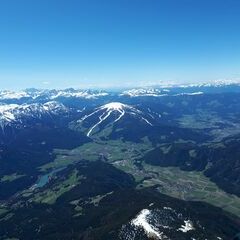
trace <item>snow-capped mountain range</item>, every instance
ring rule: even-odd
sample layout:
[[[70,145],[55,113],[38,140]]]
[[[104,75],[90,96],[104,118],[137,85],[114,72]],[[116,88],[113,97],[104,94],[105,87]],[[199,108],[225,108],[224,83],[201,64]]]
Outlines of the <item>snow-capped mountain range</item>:
[[[0,107],[0,125],[3,130],[5,128],[4,127],[16,124],[20,124],[24,122],[24,120],[29,119],[40,119],[45,116],[48,116],[59,115],[63,113],[68,111],[68,109],[62,104],[54,101],[50,101],[43,104],[39,103],[27,104],[1,104]]]
[[[173,98],[189,96],[195,98],[200,97],[205,94],[211,94],[225,92],[240,92],[240,85],[232,82],[217,82],[209,84],[182,85],[165,88],[160,86],[156,87],[127,89],[115,91],[93,90],[77,90],[72,88],[63,90],[49,90],[27,89],[19,92],[9,91],[0,91],[0,124],[2,128],[15,124],[23,124],[25,120],[40,119],[44,116],[56,115],[73,110],[74,114],[73,120],[83,126],[89,137],[91,136],[103,126],[111,124],[115,125],[120,123],[124,119],[134,118],[137,122],[145,125],[152,126],[161,118],[161,114],[156,108],[154,111],[140,108],[136,105],[143,103],[141,97],[148,99],[153,98],[153,106],[155,98],[166,98],[170,97]]]
[[[74,89],[72,88],[60,90],[53,89],[47,90],[32,89],[28,89],[20,91],[12,91],[6,90],[0,91],[0,101],[11,100],[29,99],[36,100],[40,99],[51,100],[57,100],[61,98],[68,98],[91,99],[97,99],[102,97],[115,96],[123,96],[134,97],[147,96],[156,97],[173,96],[177,94],[190,94],[194,95],[200,92],[203,93],[207,92],[222,91],[224,92],[229,91],[236,91],[240,92],[240,81],[224,80],[218,80],[211,82],[204,83],[184,84],[160,84],[155,86],[145,87],[140,87],[129,89],[115,91],[105,90],[98,90]]]
[[[63,90],[45,90],[31,89],[28,89],[17,92],[18,91],[10,91],[6,90],[4,91],[0,91],[0,100],[21,99],[25,98],[26,99],[30,98],[31,99],[42,99],[55,100],[62,97],[65,98],[77,98],[94,99],[99,97],[103,97],[108,95],[108,93],[104,91],[84,90],[67,89]]]
[[[150,89],[138,88],[140,89],[135,89],[127,90],[120,94],[120,96],[133,97],[157,97],[174,96],[189,95],[189,96],[205,94],[201,91],[194,91],[192,90],[188,92],[180,91],[178,89],[178,91],[171,89],[172,90],[168,89],[148,88]]]
[[[171,91],[167,89],[150,88],[136,88],[132,89],[123,91],[120,95],[123,96],[135,97],[138,96],[150,96],[154,97],[161,96],[167,96],[167,93]]]

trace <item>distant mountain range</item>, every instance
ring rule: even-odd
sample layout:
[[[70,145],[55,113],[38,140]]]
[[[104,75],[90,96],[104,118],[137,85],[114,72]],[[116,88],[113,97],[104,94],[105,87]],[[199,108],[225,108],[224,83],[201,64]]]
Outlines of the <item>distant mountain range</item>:
[[[89,90],[75,89],[71,88],[62,90],[52,90],[28,89],[20,91],[14,91],[4,90],[0,91],[0,101],[7,100],[18,100],[22,99],[29,100],[38,100],[42,99],[49,100],[55,100],[61,98],[77,98],[94,99],[111,95],[127,96],[131,97],[148,96],[156,97],[161,96],[169,96],[180,94],[200,94],[204,93],[225,92],[240,91],[240,83],[236,81],[228,81],[217,81],[209,83],[191,84],[168,84],[158,85],[150,87],[142,87],[130,89],[118,90],[110,91],[112,90]]]
[[[22,99],[29,100],[29,99],[38,100],[44,99],[53,100],[63,97],[66,98],[71,97],[80,98],[84,98],[88,99],[100,97],[108,95],[108,93],[103,91],[83,90],[68,89],[62,90],[47,90],[31,89],[28,89],[17,92],[5,90],[6,91],[0,91],[0,100],[18,100]]]

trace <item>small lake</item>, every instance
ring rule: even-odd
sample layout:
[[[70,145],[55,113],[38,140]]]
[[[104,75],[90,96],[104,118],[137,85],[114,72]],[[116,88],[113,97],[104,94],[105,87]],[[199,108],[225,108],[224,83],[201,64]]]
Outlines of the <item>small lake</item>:
[[[33,186],[33,189],[40,188],[44,187],[56,173],[64,169],[65,168],[57,168],[59,169],[55,169],[50,172],[39,177],[37,181]]]

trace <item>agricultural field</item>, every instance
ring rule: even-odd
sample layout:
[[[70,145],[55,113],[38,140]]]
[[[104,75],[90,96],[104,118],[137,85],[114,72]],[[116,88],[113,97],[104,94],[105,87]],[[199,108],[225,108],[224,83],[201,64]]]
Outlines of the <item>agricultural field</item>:
[[[137,184],[137,189],[140,189],[148,187],[157,186],[158,191],[173,197],[189,201],[201,201],[206,202],[223,209],[233,214],[240,215],[240,198],[234,195],[226,193],[221,189],[201,172],[195,171],[183,171],[176,167],[165,167],[153,166],[140,161],[141,157],[147,152],[152,149],[152,146],[148,140],[144,139],[142,143],[135,144],[131,142],[115,141],[114,140],[106,142],[102,141],[97,141],[85,144],[81,147],[70,150],[55,149],[56,158],[55,160],[41,167],[41,171],[45,172],[51,169],[56,169],[73,165],[84,160],[91,161],[101,160],[110,163],[117,168],[133,176]],[[38,194],[34,197],[35,201],[43,201],[40,199],[48,199],[43,202],[53,202],[61,192],[67,191],[65,182],[58,193],[51,192]],[[72,180],[77,178],[72,178],[69,180],[73,184]],[[166,151],[168,150],[163,147]]]

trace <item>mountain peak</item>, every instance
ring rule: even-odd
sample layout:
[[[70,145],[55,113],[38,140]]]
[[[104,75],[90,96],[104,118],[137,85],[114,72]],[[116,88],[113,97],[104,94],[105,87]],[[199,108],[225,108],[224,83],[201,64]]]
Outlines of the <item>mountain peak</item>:
[[[122,110],[129,108],[127,109],[131,109],[134,108],[130,106],[119,102],[113,102],[106,104],[100,107],[100,109],[106,109],[108,111],[124,111]]]
[[[149,116],[145,116],[145,114],[141,111],[132,106],[118,102],[111,102],[104,105],[98,107],[88,114],[84,115],[79,121],[78,119],[78,123],[83,123],[83,124],[87,122],[89,123],[87,135],[89,138],[95,131],[95,130],[101,126],[105,126],[109,124],[114,124],[116,123],[125,116],[139,120],[145,124],[152,126],[153,126],[151,122],[146,118]]]

